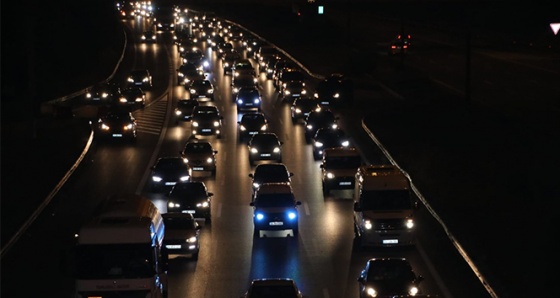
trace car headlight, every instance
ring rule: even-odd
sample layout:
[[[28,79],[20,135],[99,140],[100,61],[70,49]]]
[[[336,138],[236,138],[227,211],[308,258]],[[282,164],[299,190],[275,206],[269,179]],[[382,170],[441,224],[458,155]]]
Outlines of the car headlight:
[[[241,127],[239,127],[241,131],[246,131],[247,130],[245,126],[241,125],[239,126]]]
[[[209,203],[206,201],[199,203],[196,204],[196,207],[201,208],[207,208],[209,207]]]
[[[377,297],[377,294],[376,290],[371,287],[367,287],[365,290],[365,294],[369,297]]]
[[[193,121],[192,124],[193,127],[198,127],[199,125],[200,124],[196,121]]]
[[[186,239],[186,243],[196,243],[198,239],[197,238],[196,236],[192,236],[194,237],[190,237]]]
[[[180,204],[179,203],[169,202],[168,205],[169,208],[180,208]]]
[[[256,98],[253,100],[254,104],[259,104],[261,100],[259,99],[261,98]]]
[[[410,219],[406,219],[405,224],[405,225],[408,229],[412,229],[414,226],[414,220],[409,218]]]
[[[122,103],[128,102],[126,101],[128,100],[124,97],[122,97],[118,100]]]
[[[279,147],[275,147],[273,150],[274,153],[280,153],[280,148]]]
[[[135,80],[131,77],[130,76],[127,80],[128,82],[133,83],[134,81]]]
[[[214,121],[213,126],[215,127],[219,127],[220,126],[220,122],[218,121]]]
[[[266,131],[267,129],[267,125],[265,124],[266,125],[261,126],[260,130],[262,131]]]
[[[327,172],[326,175],[327,179],[334,179],[335,177],[335,175],[333,173],[329,172]]]
[[[365,219],[364,222],[364,226],[366,230],[371,230],[373,228],[373,224],[372,223],[369,219]]]
[[[209,94],[213,94],[214,92],[214,90],[212,89],[208,89],[207,92]]]
[[[333,96],[333,98],[339,98],[340,96],[340,94],[339,93],[335,93]]]
[[[255,218],[260,221],[261,219],[262,221],[265,217],[263,213],[258,212],[257,214],[256,212]]]
[[[196,90],[194,89],[190,89],[190,93],[193,94],[197,93],[196,92]]]
[[[210,164],[213,163],[214,159],[212,157],[208,157],[206,160],[206,162]]]
[[[323,146],[323,143],[318,141],[317,140],[314,144],[314,146],[319,148]]]
[[[152,176],[152,181],[157,182],[161,182],[162,180],[162,178],[158,176]]]
[[[108,130],[111,128],[109,126],[104,123],[101,124],[101,129],[104,130]]]
[[[189,181],[190,177],[188,175],[186,176],[182,176],[178,179],[183,182]]]
[[[124,126],[124,129],[127,130],[131,130],[133,128],[133,124],[128,124]]]
[[[179,116],[183,113],[179,110],[175,110],[175,114],[178,116]]]
[[[344,141],[340,144],[344,147],[350,146],[349,145],[349,141]]]
[[[305,94],[308,92],[306,90],[302,90],[301,93],[301,94]]]
[[[250,150],[250,152],[254,154],[258,153],[258,149],[254,147],[251,147]]]
[[[417,295],[419,291],[417,287],[415,286],[411,286],[411,287],[408,292],[410,296],[415,296]]]
[[[286,95],[290,95],[290,91],[289,90],[285,90],[284,93]]]
[[[293,220],[297,218],[297,213],[293,211],[289,212],[288,213],[288,218],[291,220]]]
[[[139,102],[143,101],[143,97],[137,97],[135,101],[138,102]]]

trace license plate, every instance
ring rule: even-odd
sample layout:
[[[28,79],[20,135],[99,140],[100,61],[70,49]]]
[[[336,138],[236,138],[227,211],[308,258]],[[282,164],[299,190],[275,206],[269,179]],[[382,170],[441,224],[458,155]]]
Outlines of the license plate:
[[[294,94],[291,96],[295,97],[299,97],[301,95],[299,94]]]
[[[197,171],[201,171],[205,168],[201,167],[193,167],[193,170]]]
[[[249,132],[250,135],[254,135],[258,133],[259,132]]]
[[[181,249],[181,245],[166,245],[165,247],[168,249]]]
[[[269,153],[264,153],[266,154],[261,154],[262,157],[269,157],[272,155]]]
[[[272,226],[282,226],[283,224],[283,222],[270,222],[269,225]]]
[[[112,134],[112,137],[123,137],[123,135],[121,134]]]
[[[351,185],[351,182],[339,182],[339,185],[343,186],[347,186]]]
[[[142,85],[142,83],[135,83],[135,85]]]
[[[202,129],[202,132],[211,132],[211,129]]]
[[[186,213],[193,214],[195,213],[195,210],[183,210],[182,213]]]
[[[329,102],[328,101],[324,101],[320,103],[323,105],[329,105]]]
[[[166,182],[165,185],[172,185],[170,186],[176,185],[176,182]]]
[[[398,244],[398,239],[386,239],[381,242],[384,244]]]

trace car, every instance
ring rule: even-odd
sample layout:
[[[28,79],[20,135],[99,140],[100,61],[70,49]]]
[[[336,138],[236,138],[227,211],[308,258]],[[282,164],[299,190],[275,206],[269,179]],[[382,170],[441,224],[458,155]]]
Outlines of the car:
[[[177,36],[175,41],[174,41],[177,47],[177,49],[180,55],[183,53],[188,51],[197,45],[199,41],[197,38],[189,34],[183,34],[178,36]]]
[[[302,96],[308,95],[307,94],[306,85],[304,81],[300,80],[289,80],[291,81],[284,82],[281,88],[282,92],[280,94],[281,97],[283,102],[287,102],[290,103],[294,100]]]
[[[232,43],[228,42],[222,42],[217,45],[217,57],[220,58],[227,52],[235,51]]]
[[[262,184],[269,183],[286,183],[291,184],[291,178],[295,174],[289,171],[285,164],[281,163],[263,163],[256,166],[254,172],[248,175],[252,180],[251,182],[253,194]]]
[[[210,65],[208,61],[203,53],[199,48],[193,47],[191,49],[181,53],[180,56],[181,56],[181,60],[183,64],[190,63],[194,65],[198,68],[202,70],[203,72],[209,70]]]
[[[144,109],[146,101],[146,95],[144,91],[140,87],[134,86],[130,86],[122,89],[118,94],[118,99],[117,103],[120,105],[129,106],[138,106]]]
[[[214,90],[215,92],[214,85],[208,79],[204,78],[194,78],[190,83],[187,88],[192,99],[209,99],[210,101],[214,101]]]
[[[373,297],[410,297],[417,296],[420,292],[419,285],[422,281],[423,277],[415,273],[407,258],[391,257],[386,258],[372,258],[367,261],[365,266],[361,271],[359,277],[357,278],[360,298]]]
[[[388,51],[390,56],[391,55],[403,55],[407,54],[409,49],[409,45],[402,40],[394,40],[390,42]]]
[[[259,71],[260,73],[265,72],[265,75],[268,81],[269,80],[273,78],[274,64],[275,66],[278,61],[283,60],[280,56],[275,56],[275,59],[269,59],[267,62],[265,66],[259,68]]]
[[[254,88],[258,88],[258,78],[254,76],[251,74],[246,74],[240,76],[234,77],[231,81],[232,90],[231,91],[232,97],[232,101],[236,102],[235,101],[237,98],[237,94],[241,88],[245,87]]]
[[[201,225],[196,220],[192,214],[188,213],[181,213],[170,212],[162,214],[164,226],[165,236],[162,244],[164,249],[165,254],[169,255],[176,254],[190,254],[194,261],[198,259],[200,248],[200,235]]]
[[[131,71],[127,79],[127,82],[132,86],[138,86],[142,88],[143,90],[152,88],[152,77],[148,69],[137,69]]]
[[[319,82],[315,88],[314,97],[319,100],[322,106],[352,106],[354,99],[354,91],[353,82],[351,79],[340,73],[332,73]]]
[[[232,75],[235,77],[244,76],[242,75],[249,74],[255,76],[256,76],[256,72],[250,60],[241,58],[234,61],[234,63],[232,67]]]
[[[241,42],[242,42],[242,46],[245,50],[247,55],[247,57],[252,57],[254,58],[255,53],[258,49],[264,42],[258,38],[248,34],[246,35],[244,35],[244,36]]]
[[[266,183],[259,186],[254,195],[253,199],[249,205],[253,207],[254,238],[260,238],[260,231],[265,231],[292,230],[292,236],[298,235],[299,230],[297,206],[301,205],[301,202],[296,200],[294,193],[290,184],[284,183]]]
[[[296,283],[293,279],[287,278],[261,278],[252,280],[250,285],[247,290],[241,298],[261,298],[265,297],[274,298],[302,298],[304,297],[302,293],[299,289]]]
[[[310,142],[312,137],[314,136],[318,129],[323,127],[332,128],[337,128],[338,124],[337,122],[338,118],[330,109],[326,108],[322,108],[311,111],[308,115],[305,120],[305,135],[306,141]]]
[[[239,52],[235,51],[230,51],[232,52],[227,52],[222,56],[221,61],[222,59],[223,74],[225,75],[232,74],[232,70],[234,62],[237,60],[241,58],[241,54]]]
[[[216,34],[211,36],[210,36],[208,40],[210,46],[212,50],[217,50],[217,48],[218,44],[223,43],[225,43],[225,38],[222,36],[218,34]]]
[[[137,122],[136,120],[130,111],[122,109],[112,109],[98,118],[96,133],[103,139],[127,139],[134,142],[137,138]]]
[[[112,103],[115,95],[118,94],[119,86],[116,84],[108,82],[104,82],[95,84],[87,89],[85,94],[86,104],[95,104],[108,105]]]
[[[221,138],[222,132],[222,121],[223,117],[216,106],[205,106],[199,105],[194,108],[192,113],[191,122],[192,135],[196,137],[198,135],[204,136],[215,135],[217,138]]]
[[[190,121],[192,116],[193,108],[200,105],[199,100],[194,98],[190,98],[188,99],[181,99],[177,101],[177,104],[174,110],[174,112],[176,119],[176,124],[180,121]]]
[[[264,113],[260,112],[249,112],[243,114],[241,118],[238,122],[238,138],[240,142],[260,132],[266,132],[268,129],[268,121]]]
[[[165,190],[178,184],[189,182],[191,179],[192,171],[188,164],[184,162],[183,158],[180,156],[165,156],[157,159],[155,163],[151,168],[151,178],[152,190],[157,192],[158,191]]]
[[[156,43],[157,41],[156,33],[155,32],[151,30],[148,30],[143,32],[140,38],[141,38],[141,42],[146,43]]]
[[[254,165],[256,161],[260,161],[267,160],[275,161],[281,163],[282,161],[282,154],[281,147],[284,142],[281,142],[276,134],[271,132],[259,132],[251,137],[248,143],[249,159],[250,165]]]
[[[212,175],[216,175],[216,155],[218,151],[214,149],[210,142],[194,138],[187,141],[184,147],[179,153],[182,157],[184,162],[188,164],[191,169],[193,174],[196,172],[200,172],[209,171]]]
[[[231,26],[229,30],[228,29],[227,39],[230,41],[239,41],[243,38],[244,34],[243,30],[239,27],[235,26]]]
[[[203,218],[207,222],[211,221],[211,199],[214,195],[213,193],[208,191],[204,181],[190,181],[183,183],[177,184],[166,194],[167,200],[167,212],[175,212],[192,214],[195,219]]]
[[[276,84],[277,91],[281,94],[283,94],[285,85],[284,84],[290,81],[299,81],[303,82],[305,81],[305,77],[304,73],[300,70],[295,68],[284,68],[279,72]]]
[[[323,127],[324,128],[319,128],[311,140],[313,151],[313,156],[315,160],[321,159],[323,155],[323,151],[328,148],[341,147],[350,147],[350,141],[345,132],[339,127],[335,128],[331,128]]]
[[[276,88],[276,84],[280,71],[285,68],[295,68],[295,64],[290,60],[284,59],[279,59],[281,58],[272,61],[274,61],[274,66],[273,66],[270,78],[271,79],[273,80],[273,84]],[[268,72],[267,74],[267,79],[268,77]]]
[[[198,79],[205,79],[204,72],[202,69],[191,63],[183,63],[177,70],[177,84],[180,85],[188,86],[193,80]]]
[[[259,67],[259,72],[264,72],[264,68],[269,60],[274,59],[276,59],[280,54],[279,50],[274,46],[273,45],[265,44],[260,47],[256,55],[256,60],[258,61]]]
[[[237,92],[235,101],[236,103],[238,113],[245,110],[253,110],[260,111],[262,102],[261,94],[259,90],[256,86],[242,86]]]
[[[355,175],[359,167],[363,164],[361,156],[358,150],[353,147],[335,147],[323,149],[322,161],[320,165],[322,180],[322,185],[323,195],[325,196],[329,194],[331,190],[338,190],[349,189],[353,190],[355,186]]]
[[[294,99],[290,107],[291,118],[293,124],[297,124],[301,120],[305,120],[311,111],[317,110],[321,109],[318,100],[308,95],[307,95]]]

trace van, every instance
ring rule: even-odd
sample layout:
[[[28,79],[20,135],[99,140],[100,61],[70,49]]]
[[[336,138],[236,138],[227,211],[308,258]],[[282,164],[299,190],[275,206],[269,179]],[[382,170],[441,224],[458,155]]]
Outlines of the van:
[[[322,174],[322,185],[323,195],[328,195],[331,190],[341,190],[348,189],[353,190],[355,185],[355,175],[358,169],[362,164],[361,156],[357,149],[352,147],[335,147],[331,148],[327,148],[323,151],[322,160],[320,166]]]
[[[354,206],[354,232],[360,246],[407,246],[414,245],[415,239],[414,233],[415,229],[414,212],[417,207],[417,202],[412,198],[411,185],[407,177],[400,169],[393,165],[364,165],[359,167],[355,175]]]
[[[151,297],[156,298],[167,297],[168,292],[167,277],[167,257],[162,252],[162,248],[164,236],[164,222],[162,216],[156,206],[148,199],[136,194],[124,194],[110,197],[99,205],[93,218],[81,228],[77,236],[77,243],[75,248],[74,271],[76,297],[108,297],[112,296],[143,297]]]
[[[291,230],[293,236],[299,235],[298,214],[297,207],[302,203],[296,199],[291,186],[289,183],[264,183],[257,189],[253,200],[250,204],[253,208],[254,235],[255,239],[260,237],[260,231],[276,231]]]

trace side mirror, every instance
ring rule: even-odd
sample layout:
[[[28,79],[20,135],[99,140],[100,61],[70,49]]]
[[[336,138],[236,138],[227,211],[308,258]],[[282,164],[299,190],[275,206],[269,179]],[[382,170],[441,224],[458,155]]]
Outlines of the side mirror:
[[[211,197],[212,196],[214,196],[214,193],[210,192],[208,192],[207,195]]]
[[[247,175],[251,178],[253,178],[253,174],[251,173]]]
[[[218,150],[214,150],[213,153],[216,154],[218,153]]]
[[[289,174],[290,177],[294,176],[294,174],[295,173],[291,172]]]
[[[301,201],[296,201],[295,204],[297,205],[301,205],[302,204]]]
[[[323,166],[325,165],[321,164],[318,166],[322,169],[325,167]]]

